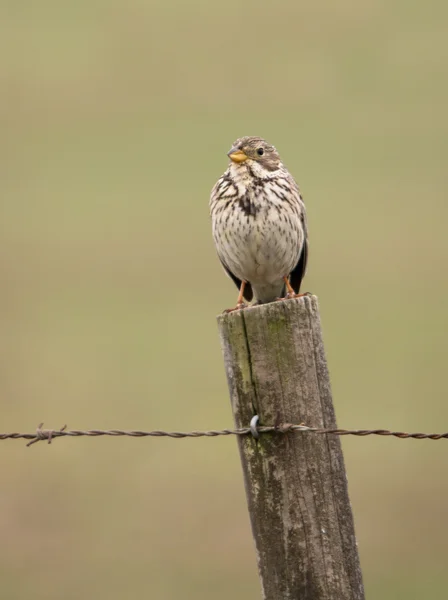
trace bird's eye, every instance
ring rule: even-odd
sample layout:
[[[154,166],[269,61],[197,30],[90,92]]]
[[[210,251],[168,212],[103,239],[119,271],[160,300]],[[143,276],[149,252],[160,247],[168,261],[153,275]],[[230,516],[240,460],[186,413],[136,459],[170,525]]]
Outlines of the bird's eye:
[[[257,153],[260,157],[261,156],[264,154],[264,149],[261,147],[257,149]]]

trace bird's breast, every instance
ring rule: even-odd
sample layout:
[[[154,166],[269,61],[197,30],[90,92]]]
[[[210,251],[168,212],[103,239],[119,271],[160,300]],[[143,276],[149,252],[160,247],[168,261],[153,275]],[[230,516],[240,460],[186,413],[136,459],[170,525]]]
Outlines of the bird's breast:
[[[303,234],[301,230],[300,215],[279,193],[270,193],[270,186],[248,187],[241,189],[223,211],[221,218],[215,219],[215,239],[224,263],[240,278],[254,283],[276,281],[291,270],[295,266],[303,239]]]

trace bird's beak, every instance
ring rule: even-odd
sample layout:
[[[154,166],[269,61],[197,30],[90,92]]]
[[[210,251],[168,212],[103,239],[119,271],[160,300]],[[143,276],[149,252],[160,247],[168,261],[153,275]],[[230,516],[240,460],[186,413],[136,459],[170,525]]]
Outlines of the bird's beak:
[[[247,155],[241,150],[237,147],[233,147],[227,154],[230,159],[235,163],[239,163],[243,162],[248,159]]]

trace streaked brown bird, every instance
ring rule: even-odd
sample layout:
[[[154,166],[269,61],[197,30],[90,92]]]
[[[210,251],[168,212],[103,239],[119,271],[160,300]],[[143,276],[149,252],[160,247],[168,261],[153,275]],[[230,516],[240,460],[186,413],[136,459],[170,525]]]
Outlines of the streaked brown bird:
[[[305,207],[297,184],[283,164],[275,148],[260,137],[244,137],[235,141],[229,153],[230,165],[212,189],[210,201],[213,235],[218,255],[225,270],[239,288],[239,292],[236,309],[245,308],[244,300],[258,304],[267,303],[280,298],[290,298],[299,295],[300,286],[306,270],[308,251],[308,239]]]

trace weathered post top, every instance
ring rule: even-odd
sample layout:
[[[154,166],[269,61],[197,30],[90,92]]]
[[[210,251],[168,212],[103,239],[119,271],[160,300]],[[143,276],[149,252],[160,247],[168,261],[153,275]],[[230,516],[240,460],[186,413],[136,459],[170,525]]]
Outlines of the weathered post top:
[[[315,434],[307,432],[285,434],[262,434],[258,440],[248,436],[238,438],[249,510],[264,600],[364,600],[364,591],[340,439],[336,436]],[[254,307],[219,316],[218,321],[235,423],[237,427],[247,427],[255,413],[259,416],[260,425],[274,425],[282,423],[306,424],[311,427],[335,428],[336,424],[316,296],[308,296]]]

